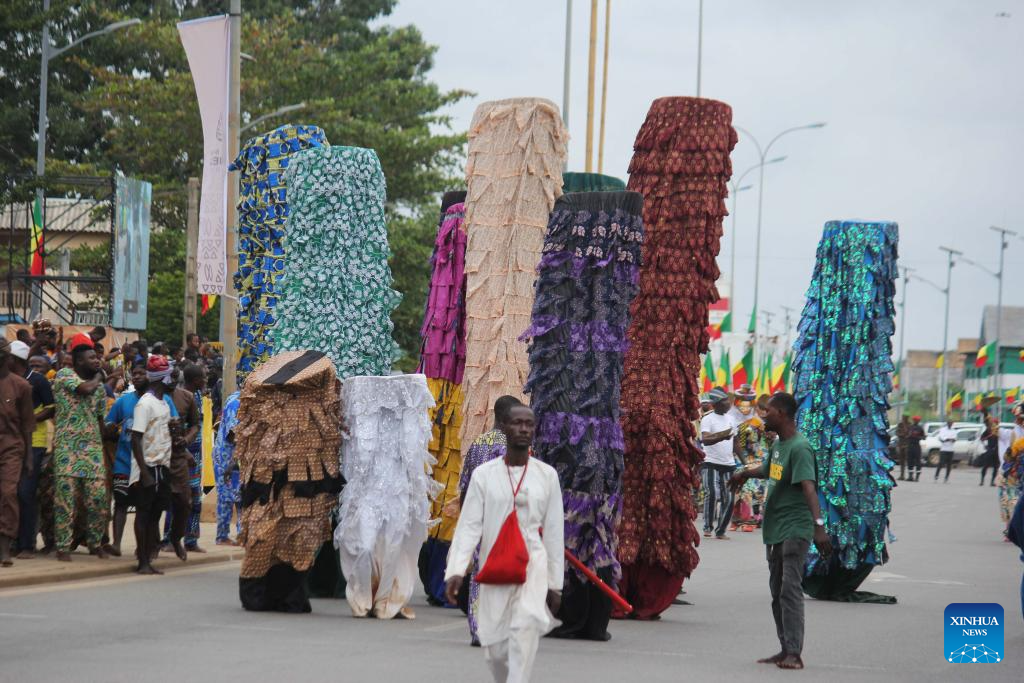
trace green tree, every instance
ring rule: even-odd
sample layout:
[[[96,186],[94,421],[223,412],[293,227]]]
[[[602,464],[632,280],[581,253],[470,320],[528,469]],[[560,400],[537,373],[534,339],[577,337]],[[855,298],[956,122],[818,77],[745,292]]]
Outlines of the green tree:
[[[310,0],[263,0],[245,3],[242,36],[243,48],[256,62],[243,61],[241,90],[243,122],[285,105],[304,101],[307,108],[290,116],[292,122],[320,125],[332,143],[376,149],[388,183],[387,205],[395,287],[405,295],[394,315],[396,338],[408,357],[401,366],[414,365],[429,270],[427,264],[437,220],[437,199],[441,191],[454,186],[465,136],[453,133],[445,109],[468,93],[440,90],[428,77],[435,51],[414,27],[392,27],[378,22],[392,11],[394,0],[353,0],[345,2]],[[225,13],[227,1],[165,0],[145,2],[115,1],[78,3],[56,2],[50,15],[59,25],[57,44],[122,18],[139,17],[144,22],[121,35],[92,40],[61,57],[60,67],[51,70],[50,135],[48,142],[48,172],[108,174],[116,169],[154,183],[149,339],[171,336],[180,319],[183,282],[169,275],[184,270],[185,181],[201,174],[202,134],[192,80],[175,25],[180,20]],[[0,10],[0,35],[12,34],[16,49],[0,58],[0,85],[4,86],[0,120],[18,124],[0,132],[0,141],[12,140],[10,160],[31,169],[36,101],[23,95],[38,89],[38,33],[43,22],[38,3],[14,0]],[[75,254],[73,264],[85,264],[87,254]],[[266,130],[288,121],[267,121]]]

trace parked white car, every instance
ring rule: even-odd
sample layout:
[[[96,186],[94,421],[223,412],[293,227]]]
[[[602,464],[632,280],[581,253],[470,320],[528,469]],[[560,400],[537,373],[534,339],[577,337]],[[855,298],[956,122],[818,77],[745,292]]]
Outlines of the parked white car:
[[[956,432],[956,441],[954,445],[953,462],[970,461],[975,454],[975,450],[981,442],[979,438],[983,431],[983,426],[977,423],[955,423],[953,428]],[[937,431],[921,441],[922,456],[928,466],[937,466],[940,458],[940,443],[938,439]]]

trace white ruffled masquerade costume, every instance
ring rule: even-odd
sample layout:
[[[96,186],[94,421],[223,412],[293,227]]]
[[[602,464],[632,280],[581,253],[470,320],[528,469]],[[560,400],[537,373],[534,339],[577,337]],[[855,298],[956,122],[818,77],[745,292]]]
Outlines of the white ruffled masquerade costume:
[[[342,471],[347,483],[341,495],[340,521],[335,531],[334,542],[339,551],[342,571],[347,581],[346,597],[355,616],[362,617],[372,613],[380,619],[392,619],[409,601],[415,586],[419,551],[427,536],[431,502],[441,487],[430,476],[431,466],[436,462],[427,449],[431,433],[428,411],[435,404],[423,374],[390,376],[359,376],[346,379],[341,390],[344,418],[349,431],[342,444]]]

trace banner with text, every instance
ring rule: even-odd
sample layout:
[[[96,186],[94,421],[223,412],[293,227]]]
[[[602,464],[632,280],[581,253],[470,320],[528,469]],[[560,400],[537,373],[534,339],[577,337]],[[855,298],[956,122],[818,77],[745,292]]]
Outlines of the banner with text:
[[[230,44],[229,17],[225,15],[178,23],[177,28],[187,56],[197,95],[202,122],[204,155],[199,216],[199,232],[197,250],[197,291],[201,294],[223,294],[227,286],[226,252],[228,160],[228,126],[230,62]]]

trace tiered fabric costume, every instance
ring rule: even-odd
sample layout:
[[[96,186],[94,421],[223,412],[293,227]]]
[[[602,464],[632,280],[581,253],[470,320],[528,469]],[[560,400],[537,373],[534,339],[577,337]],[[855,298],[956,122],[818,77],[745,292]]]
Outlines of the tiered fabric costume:
[[[732,109],[719,101],[673,96],[655,100],[636,138],[628,188],[643,195],[644,244],[639,292],[632,306],[622,391],[622,424],[626,446],[623,485],[623,515],[620,527],[619,558],[623,566],[622,593],[634,607],[636,618],[651,619],[666,609],[697,564],[699,535],[693,523],[696,515],[691,492],[698,484],[702,454],[695,444],[694,418],[698,417],[700,356],[708,350],[708,308],[719,296],[715,286],[719,273],[715,260],[718,253],[731,168],[729,154],[738,139],[731,125]]]
[[[808,555],[804,589],[818,599],[858,600],[855,590],[875,566],[888,561],[886,538],[894,481],[890,474],[893,464],[888,456],[888,397],[892,390],[891,336],[894,330],[894,296],[897,267],[898,226],[893,222],[832,221],[825,225],[795,347],[794,376],[798,426],[816,452],[819,499],[834,552],[828,560],[820,558],[813,545]]]
[[[310,612],[310,606],[304,585],[305,573],[313,562],[318,547],[331,536],[330,514],[341,486],[337,453],[341,436],[338,386],[333,364],[318,351],[293,351],[275,355],[250,374],[241,392],[235,431],[235,453],[239,464],[243,491],[242,532],[239,539],[246,551],[240,574],[240,596],[244,609],[260,611]]]

